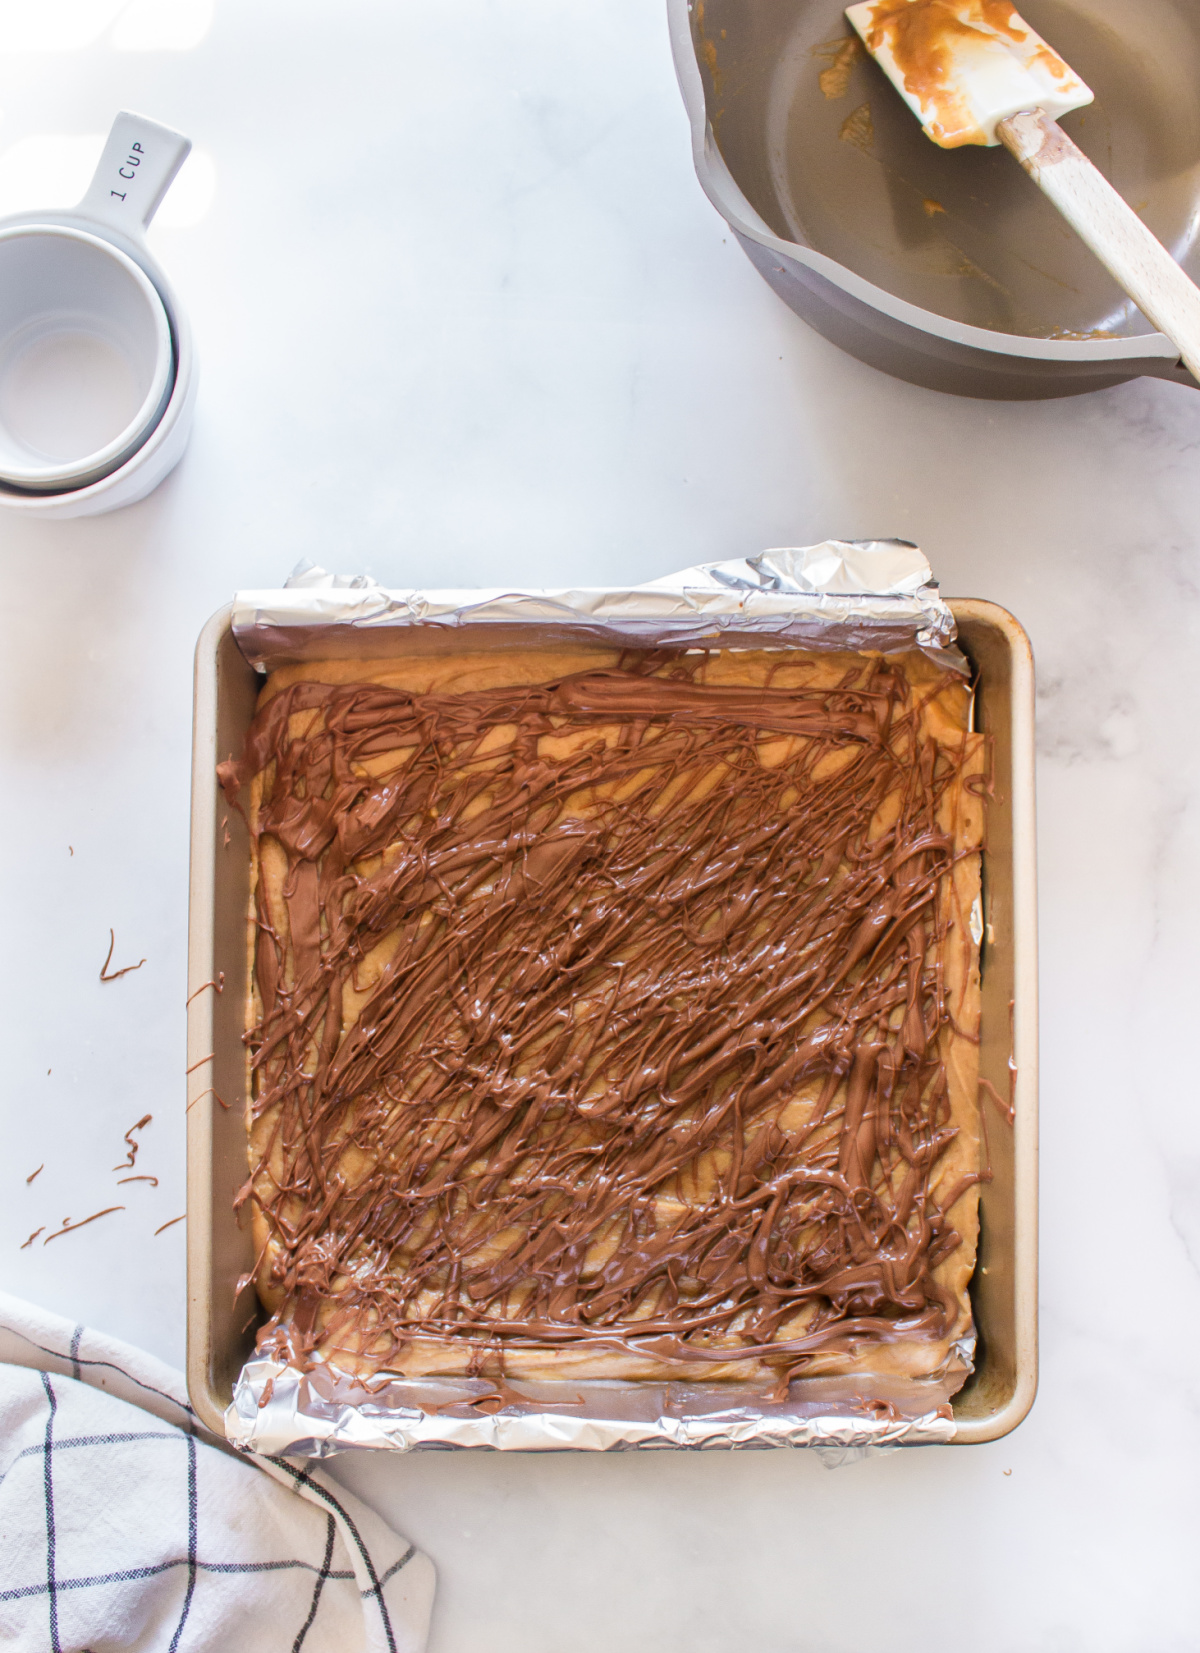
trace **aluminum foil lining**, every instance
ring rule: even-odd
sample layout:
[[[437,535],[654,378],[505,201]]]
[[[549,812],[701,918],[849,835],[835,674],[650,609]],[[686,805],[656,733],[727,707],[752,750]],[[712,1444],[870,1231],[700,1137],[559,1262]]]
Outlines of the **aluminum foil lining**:
[[[773,549],[745,559],[699,565],[634,588],[387,590],[367,576],[334,575],[303,562],[281,590],[240,592],[234,601],[233,630],[242,653],[259,671],[306,659],[391,653],[390,631],[407,627],[406,645],[461,647],[462,627],[536,628],[541,642],[754,647],[776,640],[813,648],[906,652],[917,647],[965,674],[968,665],[955,647],[956,627],[922,552],[908,541],[827,541],[812,547]],[[973,1336],[956,1343],[944,1370],[921,1381],[882,1375],[797,1380],[782,1405],[736,1386],[600,1382],[509,1385],[501,1396],[485,1380],[376,1379],[368,1386],[322,1365],[306,1373],[255,1357],[242,1368],[224,1421],[229,1442],[257,1453],[323,1457],[342,1450],[486,1449],[531,1451],[798,1446],[818,1448],[831,1462],[894,1446],[949,1443],[957,1432],[949,1400],[972,1370]]]
[[[234,600],[233,630],[243,654],[259,670],[318,656],[381,652],[393,627],[421,628],[425,635],[471,626],[540,626],[548,643],[593,641],[606,644],[753,647],[773,638],[811,647],[900,652],[920,648],[965,671],[965,663],[954,648],[955,625],[922,552],[908,541],[828,541],[812,547],[773,549],[745,559],[699,565],[638,586],[624,588],[494,589],[429,591],[386,589],[365,575],[335,575],[302,563],[282,590],[240,592]]]
[[[321,1457],[350,1448],[382,1450],[475,1449],[532,1451],[760,1448],[803,1445],[842,1453],[906,1445],[949,1443],[956,1433],[949,1399],[971,1365],[964,1345],[946,1375],[922,1380],[861,1376],[855,1379],[816,1378],[794,1382],[788,1402],[774,1405],[732,1387],[623,1383],[523,1384],[500,1396],[483,1380],[391,1380],[366,1387],[321,1366],[306,1375],[268,1359],[253,1359],[244,1365],[225,1416],[226,1437],[238,1447],[258,1453]]]

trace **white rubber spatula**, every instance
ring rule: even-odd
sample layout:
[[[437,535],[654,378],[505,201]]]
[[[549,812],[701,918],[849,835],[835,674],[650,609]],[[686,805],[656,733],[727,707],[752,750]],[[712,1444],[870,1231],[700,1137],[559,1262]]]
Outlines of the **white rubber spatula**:
[[[847,8],[846,15],[871,54],[918,117],[928,137],[946,149],[968,144],[1006,147],[1156,328],[1173,341],[1190,372],[1200,382],[1200,291],[1122,197],[1059,126],[1056,117],[1093,102],[1093,93],[1006,0],[868,0]]]

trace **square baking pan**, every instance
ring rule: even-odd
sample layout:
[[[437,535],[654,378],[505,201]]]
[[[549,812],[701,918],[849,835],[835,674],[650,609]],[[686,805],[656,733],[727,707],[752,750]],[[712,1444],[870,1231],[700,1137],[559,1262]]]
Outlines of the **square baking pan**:
[[[953,1400],[956,1445],[998,1439],[1016,1427],[1032,1405],[1037,1383],[1037,978],[1033,664],[1028,638],[1011,614],[986,601],[949,602],[976,679],[975,724],[991,737],[992,774],[983,862],[981,1077],[992,1177],[981,1187],[979,1260],[971,1290],[978,1338],[975,1373]],[[218,762],[241,751],[263,679],[245,660],[233,636],[231,607],[214,614],[200,635],[195,663],[188,982],[188,1277],[187,1382],[192,1403],[205,1425],[223,1436],[224,1413],[263,1316],[252,1291],[236,1289],[255,1264],[249,1222],[234,1215],[234,1197],[247,1179],[245,1011],[247,987],[250,848],[246,822],[227,803],[215,777]],[[461,634],[444,644],[431,628],[410,627],[360,634],[363,656],[461,646]],[[513,637],[480,628],[472,647],[505,646]],[[1013,1099],[1011,1127],[987,1095]],[[537,626],[521,627],[523,642],[535,641]]]

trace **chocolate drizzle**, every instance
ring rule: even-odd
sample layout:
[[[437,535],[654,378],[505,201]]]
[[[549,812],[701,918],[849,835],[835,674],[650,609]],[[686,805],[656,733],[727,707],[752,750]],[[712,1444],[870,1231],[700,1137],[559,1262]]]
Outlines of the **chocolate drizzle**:
[[[258,1204],[269,1237],[258,1281],[273,1314],[259,1345],[303,1366],[317,1358],[401,1372],[414,1339],[436,1339],[459,1356],[452,1370],[503,1376],[505,1353],[597,1348],[676,1363],[697,1378],[732,1360],[765,1362],[784,1384],[819,1352],[950,1334],[961,1305],[936,1271],[960,1243],[947,1214],[978,1173],[945,1174],[954,1129],[944,1055],[958,1015],[943,982],[947,935],[968,925],[956,906],[954,865],[972,852],[958,823],[975,736],[931,732],[927,706],[957,678],[916,685],[900,663],[862,656],[833,687],[748,687],[705,681],[709,656],[646,654],[535,686],[415,695],[375,683],[293,683],[262,705],[240,762],[221,766],[228,796],[258,777],[251,827],[258,869],[252,1178],[239,1198]]]

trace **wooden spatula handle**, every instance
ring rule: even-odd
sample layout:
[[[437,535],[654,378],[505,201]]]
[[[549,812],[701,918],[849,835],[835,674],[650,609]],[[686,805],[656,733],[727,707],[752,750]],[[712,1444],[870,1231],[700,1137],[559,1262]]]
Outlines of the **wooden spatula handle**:
[[[1155,327],[1174,342],[1193,377],[1200,381],[1200,291],[1128,204],[1057,123],[1041,109],[1016,114],[997,124],[997,135]]]

